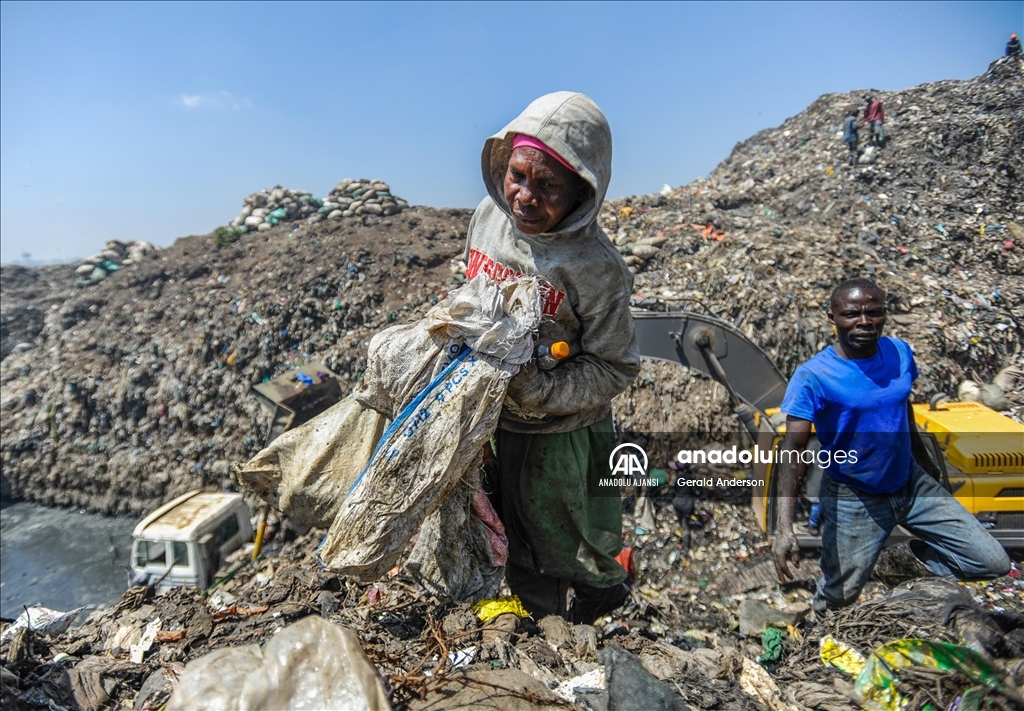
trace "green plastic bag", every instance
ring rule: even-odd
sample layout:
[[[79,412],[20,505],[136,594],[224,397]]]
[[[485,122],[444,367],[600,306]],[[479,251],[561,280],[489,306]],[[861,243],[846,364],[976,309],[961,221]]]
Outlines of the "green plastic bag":
[[[268,217],[272,217],[278,220],[284,219],[287,215],[286,208],[280,207],[269,213]]]
[[[762,655],[756,660],[760,664],[778,661],[781,657],[783,652],[783,641],[785,638],[785,632],[777,628],[772,627],[768,627],[761,636],[762,646]]]

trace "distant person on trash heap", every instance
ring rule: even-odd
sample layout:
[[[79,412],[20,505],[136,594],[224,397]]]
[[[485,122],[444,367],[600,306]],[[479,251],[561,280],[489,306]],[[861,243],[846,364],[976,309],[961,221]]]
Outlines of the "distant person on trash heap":
[[[471,218],[466,248],[467,278],[485,274],[500,282],[523,275],[537,276],[541,286],[543,316],[538,343],[568,342],[571,354],[552,369],[541,369],[531,360],[510,382],[495,439],[496,449],[485,485],[510,539],[505,581],[535,618],[550,614],[585,623],[619,606],[627,596],[626,572],[616,560],[621,548],[621,503],[618,498],[594,496],[590,489],[596,478],[609,476],[608,461],[614,445],[610,399],[624,390],[639,372],[639,351],[629,307],[633,275],[596,221],[611,177],[612,142],[607,119],[591,99],[581,93],[557,92],[537,98],[513,121],[485,142],[482,154],[483,177],[488,193]],[[574,589],[575,603],[568,605],[568,588]]]
[[[1006,46],[1005,52],[1005,56],[1010,57],[1019,56],[1022,54],[1021,43],[1016,34],[1012,34]]]
[[[839,284],[830,297],[828,316],[836,331],[836,342],[797,368],[782,402],[787,430],[781,450],[806,451],[813,426],[828,461],[820,488],[822,546],[820,564],[822,573],[812,605],[816,613],[854,603],[870,577],[889,534],[900,524],[919,539],[911,543],[911,551],[936,575],[964,580],[991,579],[1008,573],[1011,562],[1002,547],[962,505],[922,465],[932,467],[914,422],[908,398],[918,371],[911,348],[905,341],[881,335],[886,320],[884,292],[870,280],[854,279]],[[792,579],[789,563],[796,563],[799,547],[792,530],[794,505],[807,465],[791,458],[780,462],[779,527],[772,548],[780,581]]]
[[[883,125],[884,121],[884,111],[882,102],[872,95],[866,98],[866,103],[862,125],[866,124],[869,128],[869,135],[873,143],[878,146],[882,145],[884,141]]]
[[[859,139],[858,134],[857,118],[858,112],[856,108],[852,107],[849,111],[843,125],[843,135],[842,139],[843,143],[847,144],[849,152],[849,164],[852,166],[856,164],[858,157],[858,143]]]

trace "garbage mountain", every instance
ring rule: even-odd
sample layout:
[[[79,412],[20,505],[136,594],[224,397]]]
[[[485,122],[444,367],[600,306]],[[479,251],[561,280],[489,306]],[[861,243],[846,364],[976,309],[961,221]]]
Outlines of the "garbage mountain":
[[[449,270],[449,260],[461,254],[470,212],[410,207],[397,215],[279,224],[216,247],[214,235],[185,237],[118,270],[97,285],[76,287],[75,265],[31,270],[11,265],[2,269],[0,444],[4,494],[115,513],[140,513],[189,488],[222,485],[234,462],[246,461],[264,445],[268,423],[248,387],[307,360],[320,359],[353,387],[365,365],[369,337],[388,324],[415,320],[464,277]],[[636,273],[635,302],[643,308],[706,308],[742,328],[787,375],[831,340],[823,304],[838,281],[853,276],[873,277],[889,292],[889,333],[912,343],[921,372],[914,395],[919,401],[938,391],[954,393],[965,378],[988,384],[1006,365],[1022,365],[1024,298],[1024,77],[1019,60],[1010,57],[969,81],[939,81],[900,91],[874,93],[886,105],[885,144],[865,147],[856,166],[848,166],[840,126],[850,105],[862,106],[866,91],[825,95],[794,117],[743,142],[706,178],[662,194],[607,201],[599,221]],[[669,364],[650,364],[613,406],[626,429],[701,433],[705,440],[736,428],[720,387]],[[1008,396],[1020,418],[1024,394],[1019,380]]]
[[[366,215],[311,224],[285,221],[262,231],[239,235],[234,242],[217,242],[217,234],[184,237],[89,286],[77,286],[76,264],[37,270],[5,265],[2,272],[3,353],[0,434],[4,496],[21,496],[50,505],[82,507],[109,513],[142,513],[179,494],[200,486],[220,487],[229,482],[233,464],[246,461],[265,446],[270,419],[249,391],[250,387],[305,362],[319,361],[341,376],[343,388],[350,391],[364,371],[369,338],[385,326],[421,317],[454,283],[449,261],[462,250],[471,211],[410,208],[395,216]]]
[[[282,647],[275,636],[302,643],[315,615],[350,629],[382,679],[392,708],[661,708],[854,711],[865,696],[899,684],[899,702],[911,706],[1019,708],[1024,678],[1024,580],[1018,563],[1007,577],[983,584],[912,580],[888,592],[876,581],[858,604],[814,622],[807,620],[815,565],[802,562],[807,581],[781,589],[746,497],[719,490],[678,502],[650,491],[657,526],[639,529],[641,506],[626,529],[639,577],[625,606],[594,625],[569,625],[559,618],[523,619],[513,605],[494,615],[433,596],[400,571],[369,584],[321,571],[313,562],[319,529],[287,542],[280,520],[263,555],[208,595],[184,588],[154,599],[141,586],[128,590],[119,604],[54,637],[23,627],[0,640],[0,682],[6,708],[158,708],[193,684],[188,671],[248,649],[260,659],[231,668],[239,679]],[[249,385],[309,358],[320,357],[352,387],[365,367],[367,341],[386,324],[417,320],[460,279],[444,262],[461,253],[469,212],[410,208],[397,217],[353,216],[309,225],[279,224],[215,250],[212,235],[188,237],[90,287],[73,290],[75,265],[42,270],[2,269],[3,411],[0,427],[5,483],[40,500],[128,511],[197,483],[218,484],[230,458],[244,459],[261,447],[268,423],[245,392]],[[889,143],[850,171],[836,129],[847,101],[861,102],[862,93],[825,96],[805,112],[744,142],[708,179],[658,195],[617,200],[603,213],[602,222],[637,274],[636,303],[649,309],[700,303],[744,328],[787,374],[830,339],[821,304],[846,272],[876,277],[890,292],[893,331],[915,345],[922,374],[919,396],[969,375],[981,381],[1021,356],[1021,176],[1022,88],[1020,65],[1001,61],[980,78],[878,94],[887,105]],[[720,389],[671,365],[651,365],[615,404],[619,420],[634,427],[687,428],[709,435],[735,427]],[[290,651],[317,664],[283,660],[293,687],[338,686],[333,668],[296,645]],[[871,685],[848,664],[877,650],[901,664]],[[1007,393],[1020,416],[1020,398],[1009,384]],[[934,663],[936,649],[959,666]]]
[[[1021,366],[1024,323],[1024,65],[1016,58],[995,61],[988,72],[967,81],[941,81],[891,93],[869,90],[824,95],[799,114],[740,143],[708,177],[677,189],[666,186],[659,195],[630,197],[606,203],[601,222],[636,274],[636,300],[642,307],[705,309],[734,323],[765,350],[785,375],[832,341],[825,310],[831,290],[844,279],[862,276],[876,280],[888,293],[888,333],[911,343],[921,372],[912,397],[919,402],[940,391],[955,396],[963,379],[989,383],[1006,366]],[[667,364],[645,363],[645,370],[616,404],[629,429],[651,432],[696,432],[716,435],[737,429],[720,387]],[[860,161],[851,168],[842,139],[842,121],[851,105],[862,110],[868,94],[881,98],[886,110],[886,141],[879,147],[867,145],[867,128],[862,128]],[[1020,379],[1007,395],[1018,420],[1024,412],[1024,392]]]

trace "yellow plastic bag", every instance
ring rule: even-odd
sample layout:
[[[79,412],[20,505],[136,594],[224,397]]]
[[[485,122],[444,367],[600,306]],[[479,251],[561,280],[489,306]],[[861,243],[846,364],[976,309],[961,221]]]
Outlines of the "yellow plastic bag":
[[[521,618],[529,617],[531,613],[524,608],[518,596],[514,595],[508,597],[483,599],[474,604],[472,609],[477,615],[481,622],[485,623],[501,614],[512,613]]]
[[[845,643],[837,641],[831,635],[827,635],[820,640],[820,649],[819,658],[825,666],[832,666],[852,676],[858,676],[867,662],[862,654]]]

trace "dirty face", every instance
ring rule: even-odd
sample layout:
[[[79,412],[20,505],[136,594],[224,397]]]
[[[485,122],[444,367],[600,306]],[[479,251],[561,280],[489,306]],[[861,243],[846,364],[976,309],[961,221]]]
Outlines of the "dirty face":
[[[574,209],[582,192],[583,182],[578,176],[547,154],[533,147],[521,146],[514,150],[510,158],[504,180],[504,193],[517,229],[527,235],[538,235],[550,231]]]
[[[882,334],[886,318],[882,292],[874,289],[855,287],[839,294],[830,305],[828,313],[829,321],[836,327],[840,355],[849,358],[861,358],[874,356],[878,341]]]

